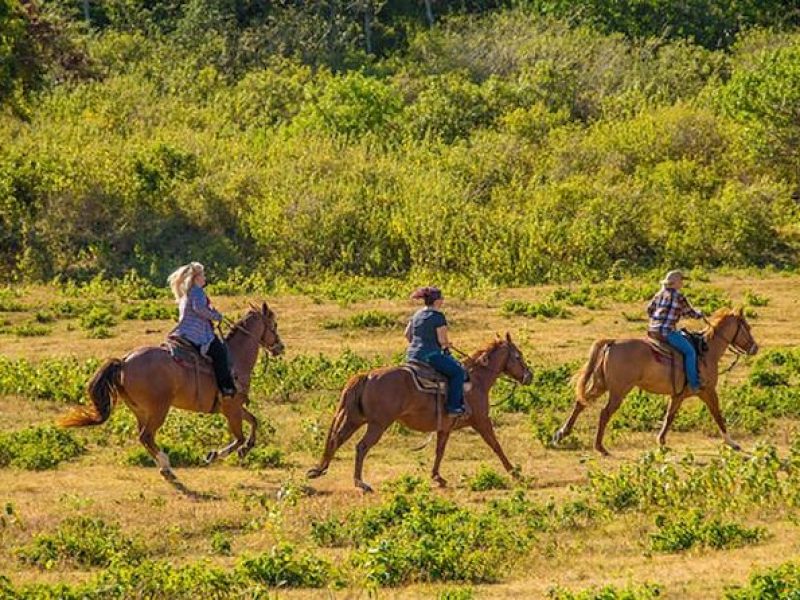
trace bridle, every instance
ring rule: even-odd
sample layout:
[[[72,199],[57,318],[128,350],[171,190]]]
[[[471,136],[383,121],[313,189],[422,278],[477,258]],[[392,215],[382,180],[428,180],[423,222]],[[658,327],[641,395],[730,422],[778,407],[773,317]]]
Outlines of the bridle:
[[[726,350],[732,352],[735,356],[735,357],[731,364],[725,369],[719,372],[720,374],[724,374],[732,370],[736,365],[741,357],[749,355],[749,351],[743,349],[735,344],[736,341],[743,326],[743,322],[742,318],[734,315],[736,319],[737,325],[736,331],[730,340],[725,339],[725,337],[713,327],[709,321],[704,316],[703,319],[709,328],[715,335],[719,335],[726,344]]]
[[[500,372],[498,378],[502,379],[511,384],[512,387],[508,395],[503,399],[490,406],[492,407],[496,407],[506,403],[510,398],[514,396],[517,388],[520,384],[519,381],[503,372]],[[450,347],[463,358],[472,358],[467,353],[451,345]],[[525,364],[526,371],[531,374],[531,380],[533,376],[532,370]],[[518,354],[518,358],[522,359],[521,355]],[[524,360],[520,361],[524,364]]]
[[[283,347],[282,343],[276,332],[276,343],[269,345],[262,341],[261,337],[257,337],[240,323],[234,322],[227,318],[223,318],[223,321],[231,330],[236,329],[242,332],[248,336],[256,339],[258,345],[268,353],[272,354],[276,353]]]

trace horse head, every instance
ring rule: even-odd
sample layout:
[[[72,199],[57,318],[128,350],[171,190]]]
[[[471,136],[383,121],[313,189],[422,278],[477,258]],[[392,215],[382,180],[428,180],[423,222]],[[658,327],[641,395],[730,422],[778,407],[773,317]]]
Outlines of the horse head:
[[[505,373],[523,385],[527,385],[531,383],[533,378],[533,372],[527,364],[520,350],[512,340],[510,335],[507,331],[504,343],[508,350],[508,356],[503,371]]]
[[[284,351],[285,347],[279,336],[277,322],[275,313],[269,307],[265,301],[260,308],[251,303],[251,314],[257,316],[263,326],[262,332],[259,338],[259,343],[273,356],[281,355]]]
[[[742,306],[734,310],[726,309],[720,310],[715,313],[710,324],[712,335],[717,335],[736,351],[742,354],[753,355],[757,353],[759,348],[752,334],[751,327],[746,319]]]

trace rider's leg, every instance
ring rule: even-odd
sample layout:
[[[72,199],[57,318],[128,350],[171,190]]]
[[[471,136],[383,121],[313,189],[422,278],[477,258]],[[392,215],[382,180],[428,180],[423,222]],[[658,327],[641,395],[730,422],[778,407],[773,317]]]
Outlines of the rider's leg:
[[[435,354],[428,358],[428,362],[438,371],[445,375],[448,379],[448,387],[447,412],[460,412],[464,410],[463,395],[463,386],[465,379],[465,371],[459,362],[450,356],[442,353],[440,354]]]
[[[684,364],[690,388],[697,390],[700,388],[699,376],[697,368],[697,358],[695,350],[690,341],[682,334],[676,331],[672,331],[665,337],[668,343],[683,354],[684,358]]]
[[[232,378],[228,362],[227,351],[222,341],[215,337],[209,346],[207,353],[212,360],[217,383],[223,395],[233,395],[235,392],[235,385]]]

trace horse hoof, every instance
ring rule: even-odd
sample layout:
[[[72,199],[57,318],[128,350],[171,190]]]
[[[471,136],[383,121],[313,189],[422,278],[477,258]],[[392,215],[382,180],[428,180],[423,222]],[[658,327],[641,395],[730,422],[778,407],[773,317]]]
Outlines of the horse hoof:
[[[441,488],[446,488],[448,484],[446,480],[442,477],[438,475],[437,475],[432,478],[435,483]]]
[[[239,448],[237,452],[239,459],[242,460],[246,458],[246,457],[252,449],[252,446],[244,446],[240,448]]]
[[[609,452],[602,446],[596,446],[595,448],[597,452],[599,452],[602,456],[606,457],[610,457],[611,456]]]
[[[307,470],[306,477],[309,479],[314,479],[322,476],[327,473],[327,468],[322,469],[315,467]]]
[[[204,460],[206,465],[210,465],[212,463],[217,459],[218,455],[218,451],[214,450],[208,452]]]
[[[551,439],[551,442],[554,446],[559,444],[562,440],[564,436],[562,429],[558,429],[553,435]]]
[[[159,472],[167,481],[172,482],[176,481],[177,479],[176,475],[174,473],[171,469],[161,469]]]
[[[355,486],[362,490],[365,494],[372,493],[374,492],[373,488],[368,484],[362,481],[357,481]]]

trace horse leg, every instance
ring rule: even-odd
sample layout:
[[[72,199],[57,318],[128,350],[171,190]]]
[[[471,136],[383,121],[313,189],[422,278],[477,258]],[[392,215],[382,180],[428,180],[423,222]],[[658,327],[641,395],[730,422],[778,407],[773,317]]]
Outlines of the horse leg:
[[[344,412],[337,415],[329,433],[322,459],[318,465],[308,470],[306,476],[311,479],[319,477],[325,474],[336,451],[364,424],[363,420],[354,418],[352,414],[348,412]]]
[[[740,451],[741,447],[728,433],[724,417],[721,412],[719,404],[719,399],[715,389],[712,389],[701,392],[700,396],[708,408],[721,433],[726,444],[735,450]]]
[[[496,438],[492,423],[488,417],[481,419],[476,419],[473,424],[473,428],[480,434],[482,438],[496,454],[502,463],[504,467],[515,479],[518,478],[518,474],[506,456],[501,446]]]
[[[673,395],[670,400],[667,412],[662,426],[657,438],[660,446],[666,446],[666,435],[673,422],[676,415],[682,403],[683,399],[681,396]]]
[[[606,427],[612,415],[614,414],[621,404],[629,389],[623,393],[612,391],[609,392],[609,398],[608,402],[601,412],[599,418],[598,428],[596,433],[595,448],[600,453],[605,456],[609,456],[609,453],[603,444],[603,440]]]
[[[234,437],[233,441],[219,450],[213,450],[208,453],[206,457],[206,463],[209,464],[219,458],[225,458],[244,443],[244,437],[242,424],[243,416],[243,412],[242,399],[237,396],[226,401],[223,401],[221,411],[227,420],[228,426],[230,431]]]
[[[585,404],[576,401],[573,408],[572,412],[565,423],[554,434],[552,440],[553,445],[557,444],[571,433],[575,423],[578,417],[581,413],[586,408]]]
[[[380,439],[386,429],[385,425],[372,422],[368,424],[366,433],[358,443],[356,447],[356,452],[354,476],[354,482],[357,487],[368,493],[373,491],[372,487],[362,480],[363,463],[367,453]]]
[[[446,445],[450,435],[450,430],[437,431],[437,439],[435,459],[432,470],[432,479],[441,487],[446,487],[447,481],[443,478],[441,476],[439,472],[440,465],[444,455]]]
[[[158,465],[160,474],[169,481],[175,481],[177,476],[173,473],[168,455],[158,447],[155,441],[155,437],[156,433],[163,423],[166,417],[167,410],[162,410],[158,413],[149,415],[147,418],[139,418],[139,440]]]
[[[255,445],[256,441],[256,434],[258,422],[255,416],[243,406],[242,409],[242,415],[245,421],[247,421],[250,426],[250,432],[244,445],[238,451],[240,459],[243,459]]]

